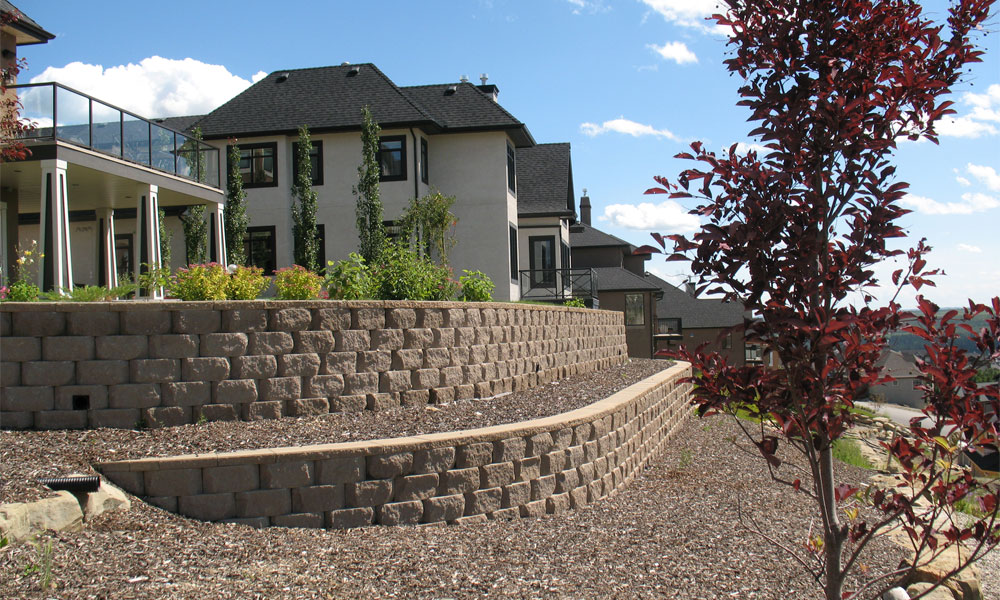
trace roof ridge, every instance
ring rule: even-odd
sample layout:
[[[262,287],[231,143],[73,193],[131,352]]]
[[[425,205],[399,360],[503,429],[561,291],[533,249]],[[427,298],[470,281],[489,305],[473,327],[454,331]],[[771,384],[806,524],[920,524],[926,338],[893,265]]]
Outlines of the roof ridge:
[[[417,105],[403,90],[373,63],[364,63],[371,66],[375,72],[381,76],[404,101],[431,122],[441,127],[445,126],[440,123],[422,106]]]

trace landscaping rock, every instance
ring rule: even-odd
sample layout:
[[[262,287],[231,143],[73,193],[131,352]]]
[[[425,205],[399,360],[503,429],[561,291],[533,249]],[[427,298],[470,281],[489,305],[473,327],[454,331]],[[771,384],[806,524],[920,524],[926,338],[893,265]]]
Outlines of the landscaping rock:
[[[10,503],[0,505],[0,535],[13,542],[27,540],[39,532],[47,530],[66,531],[80,531],[83,527],[84,514],[77,499],[69,491],[57,491],[56,496],[28,503]]]

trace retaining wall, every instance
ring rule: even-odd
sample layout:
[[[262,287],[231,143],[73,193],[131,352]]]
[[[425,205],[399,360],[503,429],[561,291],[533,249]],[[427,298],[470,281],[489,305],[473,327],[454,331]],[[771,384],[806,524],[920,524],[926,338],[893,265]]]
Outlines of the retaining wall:
[[[103,303],[7,303],[0,305],[0,426],[6,429],[171,426],[206,420],[265,419],[343,411],[372,410],[490,396],[621,363],[628,359],[622,313],[533,305],[484,303],[281,301],[220,302],[130,301]]]
[[[488,428],[373,441],[112,462],[96,465],[99,471],[116,484],[158,506],[199,520],[237,522],[258,526],[349,528],[374,524],[412,524],[524,517],[559,512],[588,504],[622,487],[662,449],[676,427],[690,414],[690,385],[677,382],[690,374],[690,365],[682,362],[591,406],[548,418]]]

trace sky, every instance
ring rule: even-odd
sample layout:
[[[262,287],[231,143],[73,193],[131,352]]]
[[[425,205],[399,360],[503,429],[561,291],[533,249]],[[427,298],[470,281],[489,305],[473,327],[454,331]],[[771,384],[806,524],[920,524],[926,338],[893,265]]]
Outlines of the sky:
[[[672,179],[690,164],[672,157],[697,139],[716,152],[738,143],[753,147],[746,110],[736,106],[739,79],[725,71],[726,37],[705,18],[715,11],[715,0],[553,0],[300,1],[286,4],[248,0],[239,3],[173,0],[166,11],[124,1],[17,0],[15,5],[57,37],[47,44],[20,48],[29,65],[19,81],[57,81],[148,117],[205,114],[271,71],[371,61],[399,86],[457,82],[463,74],[476,84],[484,73],[500,89],[499,102],[528,127],[537,142],[571,142],[576,197],[586,189],[592,203],[594,226],[637,245],[651,243],[650,233],[693,233],[700,220],[686,212],[694,206],[643,194],[658,174]],[[909,235],[905,248],[925,237],[934,249],[928,264],[946,271],[924,295],[943,306],[965,305],[970,297],[980,302],[1000,292],[1000,19],[994,13],[986,36],[977,40],[987,54],[952,92],[958,113],[938,125],[940,144],[903,142],[895,155],[898,179],[911,185],[903,204],[914,212],[901,220]],[[676,283],[684,281],[686,266],[654,256],[647,268]],[[946,16],[947,0],[922,1],[927,15],[941,22]],[[885,265],[875,271],[886,281],[895,266]],[[911,294],[899,298],[904,306],[913,305]]]

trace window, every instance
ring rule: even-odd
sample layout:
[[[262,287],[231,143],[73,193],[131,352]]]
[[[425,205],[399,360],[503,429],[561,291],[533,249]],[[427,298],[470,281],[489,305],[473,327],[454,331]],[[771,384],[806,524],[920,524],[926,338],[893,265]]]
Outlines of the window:
[[[626,325],[644,325],[644,318],[645,314],[643,293],[632,293],[625,295],[625,321]]]
[[[380,138],[378,155],[377,159],[380,165],[381,174],[380,181],[399,181],[407,179],[406,164],[406,136],[387,136]]]
[[[383,225],[386,242],[398,242],[402,241],[402,228],[396,221],[388,220],[384,220]]]
[[[262,227],[248,227],[245,242],[245,249],[250,265],[262,268],[265,276],[273,274],[276,268],[276,257],[275,226],[264,226]]]
[[[570,269],[570,249],[568,245],[562,240],[560,240],[561,256],[561,269]]]
[[[509,248],[510,270],[510,276],[512,281],[517,281],[518,279],[519,268],[518,257],[518,239],[517,230],[513,224],[509,224]]]
[[[312,185],[318,186],[323,184],[323,174],[322,141],[312,141],[312,149],[310,153]],[[293,178],[297,181],[298,175],[298,142],[293,142],[292,147]]]
[[[127,279],[131,280],[134,276],[133,272],[133,234],[115,234],[115,247],[116,271],[118,279]]]
[[[426,184],[429,182],[428,159],[428,146],[426,138],[421,138],[420,151],[420,173],[421,181]]]
[[[555,285],[555,236],[530,236],[529,241],[529,267],[531,271],[531,277],[532,285],[550,287]]]
[[[916,378],[912,380],[912,389],[916,390],[921,384],[921,380]]]
[[[244,188],[267,187],[273,187],[278,185],[276,154],[277,143],[250,144],[240,147],[240,170]]]
[[[725,349],[731,349],[732,347],[732,334],[728,333],[724,339],[723,342],[722,348]]]
[[[509,143],[507,146],[507,173],[508,187],[511,192],[512,193],[516,194],[516,158],[514,149]]]
[[[681,320],[680,318],[662,318],[658,320],[658,334],[682,334]]]

